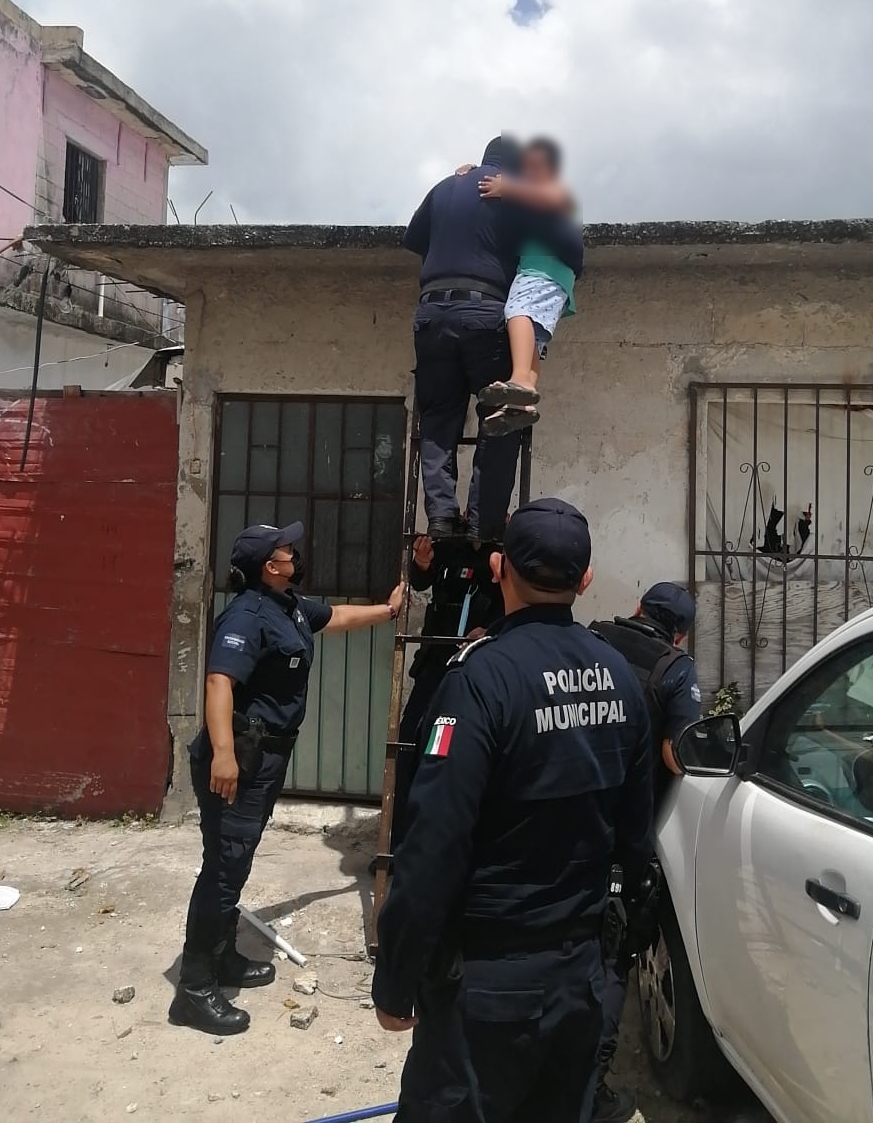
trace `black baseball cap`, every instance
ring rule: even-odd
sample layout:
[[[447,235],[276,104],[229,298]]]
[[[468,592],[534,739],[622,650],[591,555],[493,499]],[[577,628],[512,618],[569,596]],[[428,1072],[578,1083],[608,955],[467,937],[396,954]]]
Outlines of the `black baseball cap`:
[[[556,498],[542,498],[518,508],[509,520],[504,537],[504,554],[519,576],[533,587],[546,591],[566,591],[577,589],[590,565],[591,557],[591,541],[587,519],[580,511],[570,504]]]
[[[232,549],[231,558],[231,565],[239,569],[248,577],[259,576],[262,567],[278,547],[291,546],[301,540],[304,535],[304,525],[299,521],[282,528],[265,525],[259,525],[248,527],[237,536]]]
[[[667,627],[676,634],[686,634],[695,620],[696,609],[694,598],[685,588],[673,582],[659,582],[651,587],[641,598],[641,605],[646,615]]]

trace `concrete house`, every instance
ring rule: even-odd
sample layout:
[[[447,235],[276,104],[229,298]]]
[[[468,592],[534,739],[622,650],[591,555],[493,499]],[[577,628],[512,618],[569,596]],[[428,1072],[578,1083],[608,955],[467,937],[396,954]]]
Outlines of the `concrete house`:
[[[561,325],[543,372],[542,420],[534,429],[532,494],[556,493],[582,506],[592,522],[596,579],[578,610],[581,619],[632,612],[642,589],[657,579],[690,582],[701,606],[694,643],[705,697],[736,679],[747,703],[820,635],[871,602],[873,482],[873,221],[810,223],[690,223],[590,227],[588,265],[579,293],[580,314]],[[248,522],[305,519],[310,594],[334,598],[382,598],[394,582],[399,564],[405,464],[412,390],[410,318],[417,298],[416,260],[401,249],[398,229],[314,227],[57,227],[28,230],[28,240],[78,269],[116,273],[136,285],[187,304],[186,373],[180,408],[178,500],[168,719],[176,746],[175,784],[184,786],[181,748],[202,719],[203,662],[212,615],[223,602],[221,586],[233,534]],[[289,775],[288,789],[325,796],[371,797],[380,789],[392,638],[384,629],[371,635],[325,637],[313,686],[310,714]]]
[[[161,224],[166,221],[168,172],[171,166],[208,163],[205,150],[83,50],[84,33],[76,27],[42,27],[9,0],[0,2],[0,389],[30,386],[34,355],[35,313],[46,260],[33,246],[19,241],[23,228],[36,222]],[[158,347],[182,342],[185,307],[104,274],[55,262],[49,269],[45,328],[42,341],[40,385],[48,389],[72,382],[87,387],[109,387],[141,370]]]

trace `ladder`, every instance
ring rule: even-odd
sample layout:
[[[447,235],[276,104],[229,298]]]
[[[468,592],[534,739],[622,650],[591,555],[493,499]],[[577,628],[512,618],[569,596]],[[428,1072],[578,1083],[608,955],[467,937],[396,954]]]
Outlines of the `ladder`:
[[[410,597],[409,573],[413,543],[418,533],[416,529],[420,472],[420,438],[418,409],[416,403],[413,407],[404,510],[403,543],[403,578],[407,584],[406,596],[399,615],[394,646],[385,762],[383,775],[373,909],[368,954],[375,955],[378,946],[377,929],[378,916],[388,892],[389,865],[393,857],[389,850],[393,813],[398,753],[415,751],[415,744],[398,742],[399,731],[404,705],[404,692],[407,664],[407,648],[411,645],[459,645],[458,636],[425,636],[409,633]],[[529,502],[531,478],[532,426],[522,431],[518,483],[519,505]],[[464,436],[459,446],[475,447],[478,439],[474,436]]]

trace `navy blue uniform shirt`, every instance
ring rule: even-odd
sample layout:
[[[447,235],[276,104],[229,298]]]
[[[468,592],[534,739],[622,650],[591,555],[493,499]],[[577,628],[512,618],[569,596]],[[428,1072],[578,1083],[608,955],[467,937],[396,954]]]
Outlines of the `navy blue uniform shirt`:
[[[379,918],[379,949],[372,993],[378,1007],[395,1016],[408,1016],[436,952],[454,940],[462,947],[465,932],[475,933],[476,944],[555,930],[603,914],[611,864],[621,860],[629,887],[641,877],[653,853],[652,768],[648,712],[639,683],[623,657],[606,642],[576,623],[568,606],[537,606],[510,615],[486,638],[462,651],[449,670],[420,729],[424,754],[410,796],[407,833],[396,854],[393,886]]]
[[[583,265],[583,236],[567,219],[557,214],[520,207],[503,199],[481,199],[479,192],[479,179],[501,173],[497,165],[483,165],[462,176],[452,175],[432,188],[412,218],[403,238],[404,246],[423,258],[420,280],[422,286],[445,277],[468,277],[493,285],[506,294],[515,276],[522,242],[529,239],[543,242],[579,276]]]
[[[655,690],[656,698],[665,716],[663,732],[665,739],[675,740],[686,727],[700,719],[701,695],[694,663],[689,655],[676,660],[668,669]]]
[[[276,736],[289,736],[298,730],[305,715],[308,680],[314,652],[313,635],[325,627],[332,616],[331,606],[294,595],[262,590],[245,590],[233,599],[216,621],[207,672],[227,675],[236,681],[233,690],[235,711],[263,720],[269,733]],[[205,739],[200,736],[192,747],[194,753]]]

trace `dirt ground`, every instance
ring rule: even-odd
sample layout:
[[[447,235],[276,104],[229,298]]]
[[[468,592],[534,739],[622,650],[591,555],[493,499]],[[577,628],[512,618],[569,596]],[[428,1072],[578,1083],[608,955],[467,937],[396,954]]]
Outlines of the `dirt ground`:
[[[370,827],[299,833],[273,826],[264,837],[244,901],[309,958],[320,986],[314,1000],[293,992],[292,983],[303,972],[287,960],[278,962],[278,980],[272,987],[241,993],[238,1001],[252,1013],[252,1028],[240,1037],[220,1039],[166,1024],[178,966],[184,910],[200,856],[196,822],[177,827],[0,820],[0,882],[18,887],[22,899],[9,911],[0,913],[0,1094],[3,1118],[15,1122],[38,1118],[43,1123],[101,1123],[134,1115],[141,1120],[181,1119],[222,1123],[246,1112],[263,1123],[295,1123],[395,1100],[408,1039],[380,1032],[372,1012],[360,1004],[368,999],[371,968],[364,955],[364,916],[370,912],[372,881],[365,870],[374,847]],[[635,1006],[632,1002],[616,1077],[636,1086],[647,1123],[761,1123],[768,1118],[753,1108],[680,1108],[657,1093],[641,1050]],[[307,1031],[291,1028],[286,1003],[317,1004],[318,1016]],[[251,954],[269,954],[261,938],[246,925],[240,945]],[[136,995],[127,1005],[113,1002],[114,990],[134,986]]]

